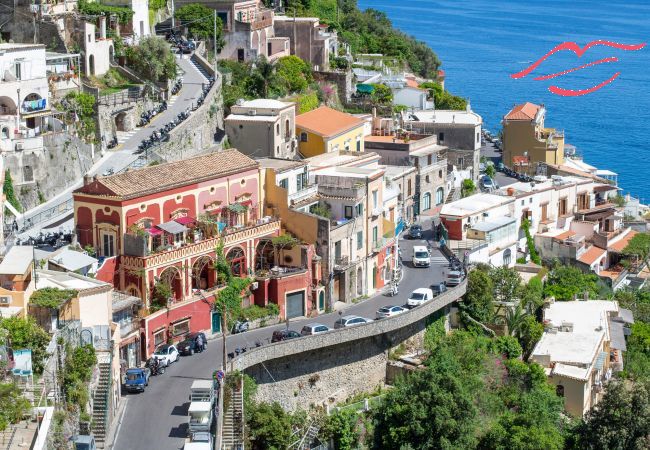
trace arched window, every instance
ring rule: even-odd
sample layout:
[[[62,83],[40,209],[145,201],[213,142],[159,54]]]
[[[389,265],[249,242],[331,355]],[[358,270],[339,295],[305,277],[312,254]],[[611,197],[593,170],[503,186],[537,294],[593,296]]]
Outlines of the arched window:
[[[508,266],[510,265],[512,256],[511,255],[511,251],[510,249],[506,249],[504,252],[503,257],[503,264],[504,266]]]
[[[444,201],[444,189],[441,187],[439,187],[436,191],[436,205],[441,205]]]
[[[557,385],[556,388],[556,395],[560,397],[564,397],[564,386],[562,385]]]
[[[424,194],[423,199],[423,203],[422,210],[425,211],[430,209],[431,207],[431,194],[427,192],[427,193]]]

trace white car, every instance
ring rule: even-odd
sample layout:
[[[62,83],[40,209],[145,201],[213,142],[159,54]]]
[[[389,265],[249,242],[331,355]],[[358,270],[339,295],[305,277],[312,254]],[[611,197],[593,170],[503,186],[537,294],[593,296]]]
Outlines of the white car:
[[[336,329],[343,328],[360,325],[372,322],[374,320],[352,315],[347,315],[349,316],[344,316],[339,319],[335,322],[334,328]]]
[[[414,267],[430,267],[430,254],[426,246],[413,246],[413,257],[412,262]]]
[[[407,309],[399,306],[388,305],[390,306],[385,306],[380,308],[376,313],[377,319],[385,318],[394,316],[403,313],[407,311]]]
[[[177,349],[174,345],[164,344],[159,346],[154,353],[154,357],[164,366],[169,366],[170,364],[179,360],[179,353]]]
[[[304,326],[301,331],[302,336],[314,335],[324,333],[330,331],[330,328],[325,325],[318,323],[311,323]]]
[[[407,306],[418,306],[423,304],[433,299],[434,295],[432,290],[428,288],[419,288],[415,290],[410,296],[407,301]]]

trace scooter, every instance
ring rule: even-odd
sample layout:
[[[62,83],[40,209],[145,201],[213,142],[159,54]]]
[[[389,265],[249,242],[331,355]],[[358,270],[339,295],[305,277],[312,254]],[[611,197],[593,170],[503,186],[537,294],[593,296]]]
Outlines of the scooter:
[[[246,320],[242,321],[236,321],[233,327],[233,329],[232,334],[236,334],[241,333],[248,331],[249,327],[249,322]]]

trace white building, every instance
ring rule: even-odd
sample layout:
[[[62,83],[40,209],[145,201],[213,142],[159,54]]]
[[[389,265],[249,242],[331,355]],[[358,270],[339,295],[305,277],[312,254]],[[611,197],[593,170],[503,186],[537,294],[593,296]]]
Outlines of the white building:
[[[50,102],[48,84],[46,73],[46,63],[45,46],[40,44],[17,44],[1,43],[0,48],[0,69],[2,76],[2,83],[0,83],[0,151],[7,152],[42,149],[43,145],[41,134],[44,130],[46,122],[45,117],[50,115]]]
[[[114,47],[112,39],[107,38],[106,29],[106,16],[100,16],[99,20],[100,26],[98,38],[95,24],[90,22],[84,22],[84,31],[83,38],[85,53],[84,57],[85,71],[86,76],[99,76],[105,74],[110,68],[110,63],[114,55]]]
[[[400,88],[393,89],[393,105],[402,105],[408,107],[409,110],[434,110],[434,102],[428,99],[428,91],[421,88],[405,85]]]
[[[307,162],[300,161],[270,158],[261,158],[256,160],[260,165],[260,169],[272,170],[275,175],[275,180],[277,185],[287,190],[288,196],[287,195],[288,206],[296,210],[303,212],[309,212],[310,207],[318,204],[318,199],[317,195],[318,189],[317,185],[309,181],[309,174]]]
[[[612,377],[612,371],[623,369],[623,353],[626,349],[624,333],[624,325],[633,322],[632,313],[627,310],[619,309],[618,303],[613,301],[589,300],[585,301],[554,302],[544,312],[544,320],[546,331],[532,352],[531,359],[543,366],[550,382],[556,386],[556,393],[564,399],[566,411],[574,416],[581,417],[601,399],[604,383]]]
[[[136,41],[143,37],[150,35],[149,10],[149,4],[148,0],[103,0],[102,3],[106,5],[115,6],[123,6],[130,8],[134,13],[130,23],[120,27],[120,35],[124,37],[131,36],[135,42]]]

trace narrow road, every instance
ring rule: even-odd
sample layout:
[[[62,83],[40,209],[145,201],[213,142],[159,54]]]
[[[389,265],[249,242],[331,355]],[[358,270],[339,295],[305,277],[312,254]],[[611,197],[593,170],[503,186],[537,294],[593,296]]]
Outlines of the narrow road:
[[[142,140],[149,137],[153,132],[172,120],[181,112],[193,106],[201,94],[203,86],[207,83],[207,79],[190,60],[188,55],[184,55],[183,59],[177,58],[177,63],[183,73],[183,86],[180,92],[169,102],[168,109],[155,117],[151,123],[144,127],[138,128],[129,134],[127,139],[114,150],[107,150],[106,154],[89,170],[88,175],[102,174],[111,169],[117,172],[125,168],[139,157],[133,153],[137,148]],[[80,180],[52,199],[26,212],[22,220],[26,221],[36,216],[41,212],[72,198],[72,192],[81,186],[84,181]],[[43,228],[47,228],[52,222],[62,222],[56,225],[72,230],[73,224],[70,210],[39,224],[37,224],[22,232],[19,237],[25,237],[36,234]],[[19,226],[23,225],[23,221],[19,221]]]
[[[194,379],[210,379],[214,370],[221,367],[222,359],[222,337],[209,342],[208,351],[193,356],[183,357],[161,376],[153,377],[147,390],[140,394],[126,394],[126,408],[121,427],[116,438],[113,448],[121,450],[136,450],[148,448],[163,450],[176,450],[182,448],[187,434],[186,430],[189,389]],[[425,241],[412,241],[401,239],[399,244],[404,258],[404,277],[399,287],[399,294],[395,298],[382,293],[364,301],[350,306],[343,311],[343,315],[352,314],[375,319],[377,308],[387,305],[403,305],[411,292],[416,288],[425,287],[444,280],[448,269],[447,263],[435,265],[445,257],[435,247],[432,256],[433,263],[430,268],[413,268],[411,262],[413,245],[426,245]],[[284,328],[285,324],[267,327],[227,337],[227,346],[229,353],[240,346],[253,347],[257,340],[268,344],[273,331]],[[339,316],[337,312],[318,316],[317,318],[292,320],[289,326],[292,330],[300,331],[304,324],[316,322],[332,327]],[[431,239],[430,222],[423,225],[425,239]]]

